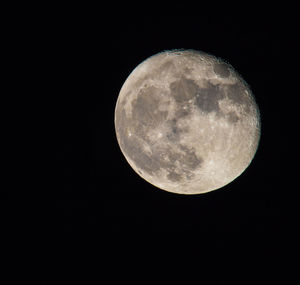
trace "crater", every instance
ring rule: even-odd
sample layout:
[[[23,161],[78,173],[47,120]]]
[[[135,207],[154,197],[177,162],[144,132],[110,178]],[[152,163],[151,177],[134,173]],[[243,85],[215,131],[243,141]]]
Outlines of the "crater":
[[[235,123],[239,121],[239,116],[235,113],[237,112],[232,112],[234,111],[230,112],[226,115],[226,117],[229,122],[234,124]]]
[[[150,79],[150,75],[146,74],[148,75],[146,75],[142,77],[141,77],[135,81],[134,85],[134,89],[137,90],[138,90],[144,86],[147,86]]]
[[[215,73],[215,74],[223,78],[225,78],[229,77],[230,73],[230,71],[229,66],[225,63],[218,63],[214,64],[214,65],[213,69]]]

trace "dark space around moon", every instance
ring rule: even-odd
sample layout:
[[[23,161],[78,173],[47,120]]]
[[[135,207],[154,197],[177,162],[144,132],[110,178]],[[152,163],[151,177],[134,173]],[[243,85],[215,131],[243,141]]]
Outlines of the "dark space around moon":
[[[88,16],[91,11],[80,18],[62,13],[55,24],[44,29],[49,36],[46,52],[49,69],[47,91],[47,108],[51,109],[51,145],[46,152],[54,152],[50,159],[51,178],[45,182],[51,190],[42,190],[30,200],[38,210],[32,212],[33,222],[41,226],[42,235],[52,240],[79,240],[91,246],[126,248],[125,240],[135,249],[134,242],[140,243],[148,237],[155,236],[156,244],[168,246],[169,241],[180,247],[181,240],[191,237],[191,244],[198,242],[199,249],[202,241],[223,248],[228,244],[248,244],[250,240],[265,243],[271,252],[283,232],[288,231],[290,221],[285,210],[290,196],[286,196],[288,185],[286,177],[289,142],[287,136],[289,130],[282,121],[288,115],[287,94],[283,92],[279,59],[286,56],[283,45],[282,32],[276,18],[257,17],[253,22],[252,16],[200,14],[191,16],[184,14],[180,18],[171,13],[165,14],[158,12],[154,15],[113,16],[110,25],[97,15]],[[145,59],[161,51],[181,48],[200,50],[222,58],[236,69],[250,86],[261,112],[261,136],[258,148],[253,160],[245,172],[230,184],[213,192],[192,196],[184,196],[159,190],[139,177],[128,165],[119,148],[114,129],[114,108],[122,85],[132,70]],[[214,71],[224,77],[228,76],[228,70],[219,64]],[[181,131],[175,128],[169,139],[175,140]],[[205,110],[217,108],[212,102]],[[233,122],[238,119],[233,115],[227,118]],[[107,243],[97,244],[99,239],[104,239]],[[132,145],[132,153],[136,152],[136,145]],[[201,159],[192,163],[201,165]],[[146,243],[150,252],[151,244]]]

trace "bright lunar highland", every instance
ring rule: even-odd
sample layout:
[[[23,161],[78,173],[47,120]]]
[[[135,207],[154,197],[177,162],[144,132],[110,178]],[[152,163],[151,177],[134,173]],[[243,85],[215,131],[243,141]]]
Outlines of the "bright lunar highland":
[[[123,154],[134,171],[147,181],[159,188],[171,192],[183,194],[196,194],[208,192],[222,187],[231,182],[243,172],[252,161],[258,146],[260,135],[260,119],[258,107],[249,87],[231,65],[218,58],[206,53],[193,50],[172,50],[162,52],[147,59],[137,66],[128,77],[120,91],[115,110],[115,127],[117,139]]]

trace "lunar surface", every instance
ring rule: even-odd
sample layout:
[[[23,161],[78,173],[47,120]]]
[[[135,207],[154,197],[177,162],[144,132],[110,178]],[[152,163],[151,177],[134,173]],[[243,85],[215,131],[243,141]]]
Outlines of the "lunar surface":
[[[231,182],[245,170],[253,159],[258,146],[260,135],[260,119],[258,107],[249,87],[233,67],[220,59],[206,53],[193,50],[172,50],[159,53],[149,58],[137,66],[128,77],[121,89],[115,108],[115,127],[117,139],[123,154],[134,171],[147,181],[157,187],[166,191],[183,194],[196,194],[208,192],[222,187]]]

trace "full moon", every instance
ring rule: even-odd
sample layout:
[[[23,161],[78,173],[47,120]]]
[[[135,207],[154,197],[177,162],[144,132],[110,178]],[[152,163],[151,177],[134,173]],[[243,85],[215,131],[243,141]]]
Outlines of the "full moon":
[[[115,127],[117,139],[121,150],[129,164],[137,174],[156,187],[170,192],[182,194],[200,194],[221,188],[234,180],[248,167],[254,156],[258,146],[260,135],[260,119],[259,110],[249,86],[235,70],[231,65],[212,55],[203,52],[192,50],[171,50],[159,53],[147,59],[138,65],[127,78],[120,91],[115,108]]]

